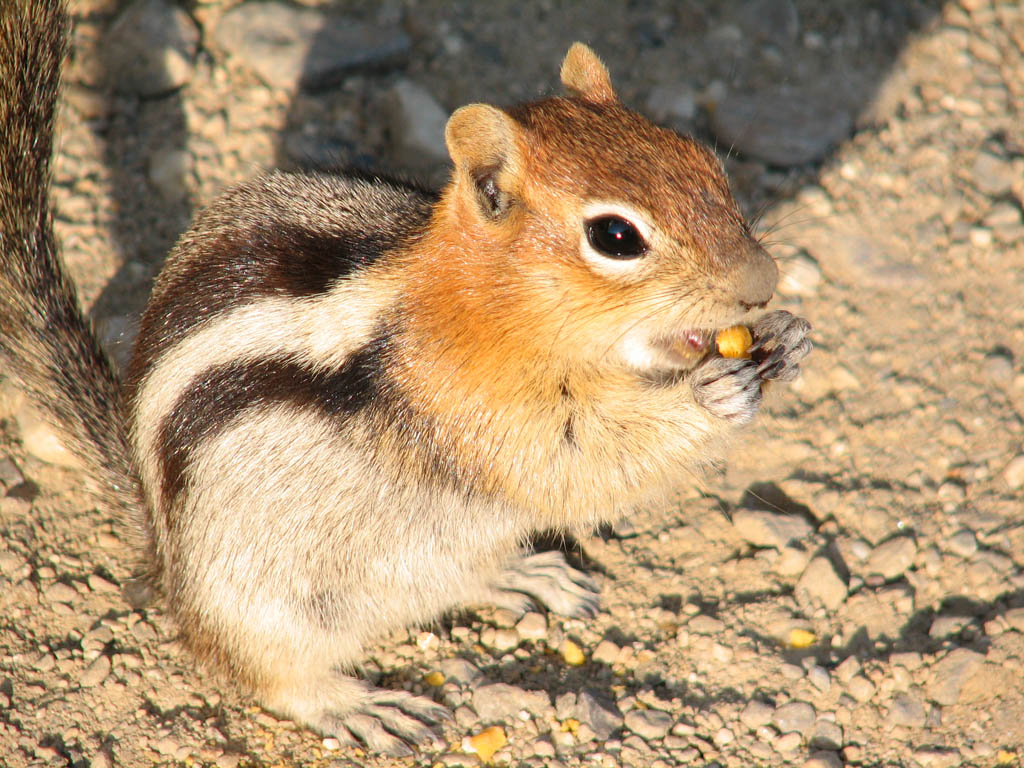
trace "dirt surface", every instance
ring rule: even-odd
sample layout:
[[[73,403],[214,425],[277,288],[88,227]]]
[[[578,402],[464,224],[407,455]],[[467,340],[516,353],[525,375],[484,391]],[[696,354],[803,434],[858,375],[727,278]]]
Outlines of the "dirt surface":
[[[556,91],[558,63],[573,40],[586,40],[605,58],[624,102],[719,146],[739,196],[783,267],[777,304],[812,320],[816,350],[795,385],[778,388],[755,428],[731,452],[721,471],[699,480],[681,474],[678,495],[579,545],[578,554],[603,584],[603,612],[592,621],[481,610],[383,641],[363,671],[382,684],[424,691],[455,711],[443,748],[400,759],[367,757],[277,719],[195,665],[158,609],[132,610],[121,595],[132,565],[124,530],[92,507],[82,472],[61,466],[9,387],[0,392],[0,759],[5,766],[277,765],[478,765],[462,738],[499,725],[509,742],[489,759],[509,766],[618,765],[997,766],[1024,762],[1024,435],[1024,225],[1024,12],[1017,2],[698,2],[560,3],[391,2],[342,6],[342,17],[405,38],[370,62],[297,89],[282,64],[261,80],[256,52],[216,32],[232,3],[200,3],[187,8],[195,45],[164,23],[135,34],[179,82],[147,89],[145,57],[116,45],[116,2],[79,2],[54,189],[59,233],[86,306],[117,355],[123,355],[150,281],[194,209],[261,167],[357,163],[438,177],[437,135],[420,147],[409,129],[430,122],[430,106],[395,109],[401,82],[424,90],[443,114],[470,100],[510,103]]]

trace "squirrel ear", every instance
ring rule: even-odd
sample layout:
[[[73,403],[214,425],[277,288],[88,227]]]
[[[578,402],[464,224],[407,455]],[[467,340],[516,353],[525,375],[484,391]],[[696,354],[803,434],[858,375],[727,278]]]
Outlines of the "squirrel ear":
[[[560,73],[562,83],[572,94],[586,101],[596,104],[610,104],[618,101],[612,86],[608,70],[593,51],[583,43],[576,42],[570,48],[563,62]]]
[[[518,193],[522,162],[518,138],[521,130],[514,120],[505,112],[495,107],[483,104],[471,104],[457,109],[448,120],[445,131],[445,139],[457,176],[466,174],[471,182],[484,212],[492,219],[506,212]]]

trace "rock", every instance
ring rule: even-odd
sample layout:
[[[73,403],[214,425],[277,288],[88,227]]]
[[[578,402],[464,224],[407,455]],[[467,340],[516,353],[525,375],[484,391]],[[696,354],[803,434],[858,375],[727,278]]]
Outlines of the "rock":
[[[929,699],[941,705],[951,705],[956,703],[965,684],[975,672],[979,670],[984,660],[984,655],[965,648],[956,648],[933,666],[933,678],[926,690]]]
[[[1024,607],[1006,610],[1004,617],[1008,624],[1014,629],[1019,632],[1024,633]]]
[[[816,688],[824,693],[828,692],[831,686],[831,679],[827,669],[819,665],[812,665],[807,672],[807,677],[809,681]]]
[[[529,612],[522,617],[514,627],[520,639],[527,640],[538,640],[547,637],[547,622],[545,618],[542,614],[534,612]]]
[[[589,690],[584,690],[578,694],[574,714],[576,719],[590,727],[600,741],[606,741],[615,733],[623,727],[624,718],[616,704],[600,698]]]
[[[814,724],[816,715],[815,709],[811,704],[800,701],[794,701],[776,708],[772,716],[772,723],[782,733],[796,732],[805,735],[809,733]]]
[[[473,685],[483,678],[482,674],[478,668],[467,660],[459,658],[451,658],[441,661],[440,666],[440,670],[446,680],[464,687]]]
[[[1009,462],[1003,471],[1003,476],[1007,484],[1011,489],[1016,490],[1024,487],[1024,454],[1017,456]]]
[[[472,706],[482,722],[489,722],[516,719],[521,711],[525,711],[537,717],[542,717],[552,707],[547,694],[540,691],[527,691],[518,687],[502,683],[495,683],[478,687],[473,693]]]
[[[981,152],[975,160],[971,173],[975,186],[980,192],[991,197],[998,197],[1007,193],[1011,190],[1018,177],[1012,163],[991,153]]]
[[[148,173],[149,179],[164,200],[170,202],[181,201],[188,196],[188,182],[192,172],[192,157],[186,150],[171,147],[158,150],[150,157]]]
[[[852,697],[862,704],[866,701],[870,701],[871,697],[875,695],[875,684],[862,675],[855,675],[846,685],[846,689]]]
[[[109,656],[104,655],[100,655],[84,670],[79,679],[79,682],[82,687],[94,687],[102,683],[107,677],[111,669],[111,661]]]
[[[826,99],[816,99],[804,93],[781,88],[756,94],[729,95],[711,111],[711,127],[720,145],[733,148],[743,154],[773,165],[786,167],[806,164],[820,160],[838,143],[848,137],[854,124],[848,109],[828,104]]]
[[[805,252],[801,251],[788,258],[780,259],[780,276],[777,289],[781,295],[795,297],[809,297],[817,295],[822,278],[822,271],[817,261]]]
[[[804,540],[813,533],[813,527],[801,516],[778,514],[762,510],[748,509],[738,509],[733,514],[732,522],[736,530],[743,539],[754,546],[781,549],[792,540]]]
[[[407,79],[401,79],[393,86],[388,95],[387,108],[395,161],[401,165],[422,168],[448,161],[448,154],[444,136],[448,114],[425,88]]]
[[[46,600],[57,603],[70,603],[77,599],[79,594],[74,588],[69,585],[62,582],[56,582],[44,590],[43,595]]]
[[[111,85],[118,91],[143,96],[158,96],[178,89],[191,80],[199,43],[199,31],[192,19],[183,9],[165,0],[134,0],[120,14],[107,33],[104,52]]]
[[[775,710],[772,706],[764,702],[757,700],[753,700],[746,705],[739,716],[740,721],[750,730],[754,730],[771,722]]]
[[[602,640],[593,651],[590,658],[602,664],[614,664],[619,657],[620,648],[610,640]]]
[[[269,85],[289,89],[304,88],[312,90],[328,88],[338,83],[346,73],[359,69],[380,69],[400,63],[408,54],[411,44],[407,35],[396,25],[372,25],[334,13],[312,8],[301,8],[272,0],[268,2],[249,2],[238,5],[224,14],[214,31],[215,41],[231,55],[240,58]]]
[[[811,754],[809,758],[802,764],[802,768],[843,768],[843,762],[835,752],[831,751],[820,751]]]
[[[951,768],[962,765],[962,760],[959,751],[952,749],[947,749],[935,747],[927,747],[915,750],[912,755],[914,760],[924,768]]]
[[[82,469],[81,462],[62,443],[58,434],[53,428],[36,414],[34,410],[25,403],[18,410],[15,417],[19,427],[23,448],[30,455],[44,462],[72,469]]]
[[[950,551],[964,558],[968,558],[975,554],[978,548],[977,539],[975,533],[969,529],[962,529],[948,539],[947,545]]]
[[[815,722],[809,738],[809,743],[812,748],[837,751],[841,749],[844,743],[842,726],[830,720],[820,719]]]
[[[638,709],[627,712],[624,718],[625,727],[648,741],[663,739],[668,733],[673,724],[673,719],[667,712],[653,709]]]
[[[19,485],[26,480],[14,462],[9,456],[0,461],[0,484],[5,488],[10,488]]]
[[[874,549],[864,566],[864,572],[870,575],[877,575],[889,581],[900,577],[912,564],[917,552],[917,545],[912,536],[899,536],[883,543]]]
[[[704,614],[699,614],[694,616],[688,621],[686,626],[689,631],[701,635],[716,636],[721,634],[725,628],[724,622],[711,616]]]
[[[847,596],[848,588],[846,583],[837,573],[832,563],[827,557],[818,556],[811,561],[797,583],[796,592],[798,602],[801,597],[814,603],[819,603],[829,610],[835,610],[841,605]]]
[[[740,5],[740,11],[736,19],[745,37],[763,43],[783,48],[790,46],[796,41],[800,30],[799,16],[793,0],[754,0]]]
[[[888,722],[892,725],[914,728],[922,728],[926,722],[926,713],[923,702],[915,695],[908,693],[898,693],[893,698],[888,713]]]
[[[663,84],[654,86],[649,93],[646,104],[647,108],[647,114],[656,122],[669,125],[677,129],[684,129],[691,126],[697,115],[697,95],[687,84]]]

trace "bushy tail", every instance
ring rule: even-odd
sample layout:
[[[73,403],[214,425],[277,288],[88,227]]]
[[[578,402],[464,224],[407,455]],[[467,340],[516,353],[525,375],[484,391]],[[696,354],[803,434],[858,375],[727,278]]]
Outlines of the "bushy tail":
[[[49,202],[50,168],[61,65],[67,48],[69,24],[63,0],[0,0],[0,373],[20,384],[41,415],[65,436],[65,443],[101,484],[100,500],[120,516],[140,523],[142,505],[138,480],[131,464],[128,438],[117,379],[78,303],[75,288],[59,258]]]

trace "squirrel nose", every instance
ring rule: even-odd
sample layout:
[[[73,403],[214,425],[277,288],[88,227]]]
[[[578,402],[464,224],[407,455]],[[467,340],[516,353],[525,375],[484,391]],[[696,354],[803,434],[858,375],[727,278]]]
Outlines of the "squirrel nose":
[[[744,250],[744,256],[735,262],[732,270],[732,280],[737,300],[745,309],[765,306],[772,298],[778,279],[778,268],[773,258],[759,244],[751,241]]]

